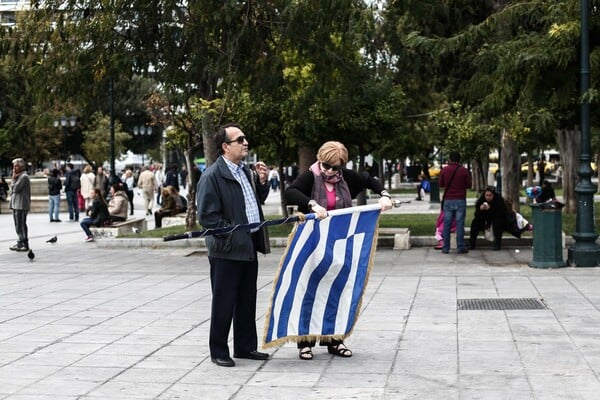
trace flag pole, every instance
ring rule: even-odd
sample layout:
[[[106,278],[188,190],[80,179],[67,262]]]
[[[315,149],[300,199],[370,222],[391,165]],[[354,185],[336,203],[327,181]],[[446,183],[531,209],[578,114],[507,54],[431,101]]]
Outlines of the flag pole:
[[[202,237],[214,235],[228,234],[235,231],[259,229],[266,226],[273,226],[293,222],[305,222],[306,220],[317,219],[316,214],[312,213],[306,214],[298,213],[298,214],[280,219],[268,220],[262,222],[245,224],[240,224],[226,227],[205,229],[200,231],[190,231],[179,234],[169,235],[163,237],[163,242]],[[373,210],[382,208],[379,204],[368,205],[341,209],[328,211],[328,216],[339,215],[354,212],[360,210]],[[399,207],[405,203],[411,203],[409,201],[392,200],[393,207]]]

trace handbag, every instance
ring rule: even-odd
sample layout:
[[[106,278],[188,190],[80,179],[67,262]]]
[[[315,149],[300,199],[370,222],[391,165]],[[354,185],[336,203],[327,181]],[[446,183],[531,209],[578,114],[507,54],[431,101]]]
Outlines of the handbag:
[[[522,229],[526,228],[529,223],[520,213],[515,213],[516,215],[516,224],[518,229]]]
[[[485,229],[484,234],[485,240],[492,242],[494,241],[494,235],[493,228],[494,227],[490,226],[489,227]]]

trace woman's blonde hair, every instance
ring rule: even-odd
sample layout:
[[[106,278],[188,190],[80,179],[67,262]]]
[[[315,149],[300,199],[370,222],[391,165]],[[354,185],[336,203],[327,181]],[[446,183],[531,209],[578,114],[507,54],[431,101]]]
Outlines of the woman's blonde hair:
[[[317,156],[318,161],[328,163],[334,165],[338,165],[338,163],[343,166],[347,165],[348,159],[348,153],[347,149],[341,142],[335,141],[328,141],[323,144],[318,151]]]
[[[83,169],[83,173],[84,173],[88,174],[86,173],[92,172],[92,167],[88,164],[86,164]]]

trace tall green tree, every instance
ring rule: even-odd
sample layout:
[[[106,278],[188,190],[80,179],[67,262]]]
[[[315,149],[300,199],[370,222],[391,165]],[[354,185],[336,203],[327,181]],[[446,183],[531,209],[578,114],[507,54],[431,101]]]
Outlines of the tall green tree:
[[[449,36],[441,38],[419,33],[409,36],[409,47],[420,53],[432,57],[437,63],[452,56],[466,63],[472,75],[463,80],[464,90],[456,90],[449,84],[447,94],[459,100],[482,117],[482,122],[504,127],[498,132],[511,132],[510,121],[521,120],[527,129],[518,129],[512,134],[517,144],[515,151],[531,151],[534,143],[536,150],[554,142],[554,133],[560,146],[563,166],[568,176],[574,177],[574,162],[577,150],[563,145],[574,142],[568,138],[575,134],[579,118],[579,20],[579,2],[550,2],[542,0],[529,1],[501,1],[493,2],[494,11],[479,22],[466,26]],[[564,195],[568,212],[574,211],[575,200],[573,190],[576,179],[565,180],[566,185]],[[592,25],[591,39],[592,59],[598,60],[598,26],[599,22],[596,17]],[[513,196],[518,193],[520,174],[509,174],[515,177],[513,181],[503,181],[503,190]],[[596,102],[597,80],[587,95]],[[593,70],[598,71],[598,62],[592,62]]]

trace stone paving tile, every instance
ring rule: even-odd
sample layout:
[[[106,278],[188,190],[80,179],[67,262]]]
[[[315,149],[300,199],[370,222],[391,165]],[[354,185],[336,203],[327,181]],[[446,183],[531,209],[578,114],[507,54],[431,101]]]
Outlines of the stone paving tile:
[[[102,249],[77,243],[72,245],[62,243],[56,246],[36,245],[39,256],[31,263],[8,252],[0,261],[0,400],[65,399],[123,400],[138,399],[245,399],[250,398],[305,399],[537,399],[595,399],[600,391],[600,342],[597,335],[600,330],[600,272],[599,268],[542,270],[529,268],[531,250],[491,252],[482,249],[462,257],[419,247],[400,252],[384,249],[377,252],[373,271],[363,301],[363,310],[353,333],[345,342],[355,353],[349,360],[331,356],[317,345],[314,361],[299,361],[295,343],[267,349],[271,356],[268,361],[236,360],[236,368],[220,368],[211,363],[208,351],[208,332],[210,321],[210,289],[206,256],[189,256],[187,250]],[[548,310],[464,311],[456,310],[456,299],[483,297],[541,297],[548,305]],[[257,325],[260,339],[273,279],[283,249],[275,249],[274,254],[260,259]],[[146,262],[150,250],[153,262]]]

